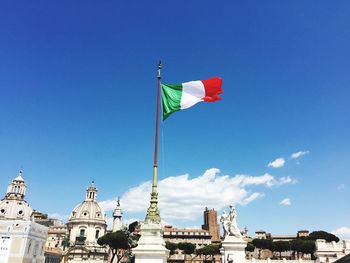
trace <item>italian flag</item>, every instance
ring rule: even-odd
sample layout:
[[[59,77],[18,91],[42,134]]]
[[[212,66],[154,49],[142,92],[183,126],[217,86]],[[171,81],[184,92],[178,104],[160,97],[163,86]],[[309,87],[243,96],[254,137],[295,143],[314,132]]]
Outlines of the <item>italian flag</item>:
[[[214,102],[221,99],[219,96],[219,94],[223,93],[222,86],[222,79],[218,77],[214,77],[206,80],[192,81],[180,84],[162,84],[162,97],[163,119],[164,120],[170,116],[174,112],[180,110],[186,109],[202,101],[209,102]]]

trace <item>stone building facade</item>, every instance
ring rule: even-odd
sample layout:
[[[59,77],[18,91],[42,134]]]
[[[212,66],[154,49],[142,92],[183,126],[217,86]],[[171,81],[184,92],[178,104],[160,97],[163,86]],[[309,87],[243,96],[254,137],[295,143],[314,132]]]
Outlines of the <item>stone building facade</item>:
[[[104,212],[96,200],[97,190],[93,181],[86,191],[85,200],[74,208],[69,218],[67,225],[70,247],[64,254],[63,260],[68,263],[79,262],[91,263],[100,262],[105,262],[108,258],[108,250],[105,248],[98,245],[97,242],[98,238],[105,234],[107,225]]]
[[[167,241],[175,243],[187,242],[195,244],[197,248],[203,247],[203,246],[211,244],[211,236],[209,232],[210,231],[199,229],[189,229],[175,228],[169,225],[164,226],[164,231],[163,235],[164,241]]]
[[[5,263],[9,262],[14,263],[44,263],[44,248],[47,236],[48,228],[33,221],[33,210],[25,200],[26,186],[23,177],[22,171],[20,171],[19,175],[10,183],[7,189],[5,197],[0,202],[0,263]]]

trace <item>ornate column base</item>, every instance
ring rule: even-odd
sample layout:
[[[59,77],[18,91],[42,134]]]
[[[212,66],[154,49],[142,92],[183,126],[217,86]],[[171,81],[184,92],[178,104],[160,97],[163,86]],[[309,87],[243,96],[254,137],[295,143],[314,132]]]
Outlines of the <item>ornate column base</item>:
[[[141,236],[138,242],[138,246],[132,250],[132,251],[135,256],[135,263],[166,263],[170,251],[166,249],[162,234],[162,227],[160,223],[145,222],[141,226]]]
[[[239,238],[232,236],[227,236],[222,243],[222,247],[220,251],[222,255],[222,263],[228,263],[232,262],[237,263],[244,263],[246,262],[245,253],[245,249],[247,244],[248,243],[241,238]]]

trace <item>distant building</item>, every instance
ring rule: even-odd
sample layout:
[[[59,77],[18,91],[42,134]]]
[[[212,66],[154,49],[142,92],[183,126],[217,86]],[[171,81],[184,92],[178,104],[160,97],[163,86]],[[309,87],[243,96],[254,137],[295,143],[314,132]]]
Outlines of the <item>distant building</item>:
[[[302,230],[298,231],[296,235],[272,235],[271,233],[267,233],[267,232],[263,230],[259,230],[255,232],[255,238],[260,239],[270,239],[274,241],[289,241],[298,238],[302,237],[306,237],[309,235],[309,231],[307,230]]]
[[[163,235],[164,241],[169,241],[174,243],[187,242],[195,244],[197,248],[207,245],[211,244],[211,236],[208,230],[198,229],[175,228],[169,225],[164,226],[164,231]]]
[[[220,227],[217,221],[217,211],[213,209],[208,209],[206,206],[204,213],[204,224],[202,225],[202,229],[205,230],[209,231],[209,232],[211,236],[211,241],[214,243],[220,243]]]
[[[99,246],[97,243],[98,238],[104,235],[106,231],[106,226],[107,226],[104,212],[96,200],[97,189],[93,181],[87,189],[85,199],[85,200],[74,208],[69,218],[67,225],[70,246],[68,250],[65,251],[64,256],[64,262],[70,263],[83,261],[91,263],[103,262],[108,259],[108,250],[104,247]]]
[[[260,239],[270,239],[275,242],[276,241],[289,241],[293,240],[297,238],[306,237],[310,234],[308,230],[302,230],[298,231],[295,235],[273,235],[263,230],[259,230],[255,232],[255,238]],[[260,257],[264,259],[269,258],[271,258],[273,255],[272,251],[271,251],[267,249],[264,249],[260,250]],[[288,259],[292,259],[293,257],[293,251],[289,250],[291,251],[285,251],[281,252],[282,259],[283,258]],[[257,253],[256,251],[252,254]],[[255,257],[257,256],[256,254]]]
[[[68,245],[67,238],[68,238],[67,233],[67,226],[60,221],[61,220],[51,219],[44,223],[46,223],[50,222],[51,223],[48,231],[48,235],[47,240],[45,246],[45,263],[60,263],[62,260],[64,253],[64,252],[67,248],[65,247]]]
[[[66,225],[61,223],[62,224],[57,224],[50,226],[48,232],[48,236],[47,241],[45,247],[48,248],[58,248],[62,250],[62,251],[65,250],[65,239],[67,236],[67,227]]]
[[[10,183],[7,189],[5,197],[0,202],[0,263],[14,262],[19,263],[33,262],[40,263],[44,263],[44,247],[47,236],[48,228],[35,222],[33,216],[33,210],[25,200],[26,186],[23,177],[23,173],[21,170],[18,176]]]
[[[242,229],[241,234],[242,236],[245,241],[250,242],[252,239],[249,234],[248,230],[249,229],[245,226],[243,230]]]
[[[309,231],[307,230],[299,230],[297,233],[297,237],[299,238],[308,237],[309,235]]]
[[[255,238],[260,239],[269,239],[271,238],[271,234],[267,233],[265,233],[267,232],[263,230],[259,230],[255,232]]]
[[[170,225],[166,225],[164,229],[163,237],[165,241],[169,241],[174,243],[187,242],[195,244],[197,248],[214,243],[220,243],[220,227],[217,221],[217,213],[215,209],[209,209],[206,207],[203,213],[204,220],[204,224],[202,225],[202,229],[198,229],[176,228]]]
[[[195,244],[197,249],[212,244],[218,244],[221,242],[220,237],[220,228],[217,222],[217,212],[213,209],[205,208],[204,214],[204,224],[202,225],[202,229],[190,228],[176,228],[170,225],[165,225],[164,230],[163,237],[165,242],[179,243],[184,242]],[[178,262],[184,262],[184,254],[177,250],[176,253],[170,256],[169,263]],[[196,262],[205,262],[205,256],[196,256]],[[221,257],[220,255],[216,255],[213,260],[216,262],[220,262]]]
[[[350,240],[346,240],[338,242],[327,242],[324,240],[317,239],[319,240],[316,240],[316,251],[315,255],[317,256],[317,263],[330,263],[335,262],[340,259],[350,254]],[[344,260],[347,258],[343,258],[344,262],[349,262]]]
[[[35,210],[34,210],[32,215],[34,219],[34,221],[41,220],[43,220],[48,219],[48,215]]]

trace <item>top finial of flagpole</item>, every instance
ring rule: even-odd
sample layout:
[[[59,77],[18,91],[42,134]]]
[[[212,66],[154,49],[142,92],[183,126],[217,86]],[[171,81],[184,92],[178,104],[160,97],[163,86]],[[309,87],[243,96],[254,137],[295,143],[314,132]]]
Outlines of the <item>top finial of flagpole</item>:
[[[158,79],[162,78],[161,77],[161,71],[162,65],[161,60],[159,60],[158,69]]]

